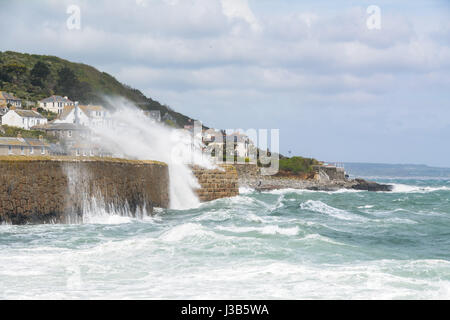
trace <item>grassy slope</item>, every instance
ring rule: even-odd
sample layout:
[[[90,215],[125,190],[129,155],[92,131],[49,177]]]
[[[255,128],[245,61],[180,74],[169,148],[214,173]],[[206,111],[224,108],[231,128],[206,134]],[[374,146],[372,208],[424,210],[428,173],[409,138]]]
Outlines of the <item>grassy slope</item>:
[[[163,116],[167,111],[176,119],[179,126],[183,126],[188,123],[189,117],[185,116],[170,109],[166,106],[145,96],[138,90],[134,89],[119,82],[112,76],[104,72],[101,72],[91,66],[79,63],[74,63],[54,56],[34,55],[20,53],[8,51],[4,52],[0,52],[0,68],[9,65],[18,65],[25,66],[27,70],[26,73],[10,82],[0,82],[0,90],[14,93],[15,95],[24,100],[35,101],[45,98],[52,94],[58,78],[57,74],[60,69],[67,67],[74,71],[79,81],[88,83],[99,98],[103,95],[111,95],[122,96],[135,103],[141,108],[145,110],[160,110]],[[44,88],[33,86],[29,83],[29,74],[33,66],[39,61],[45,62],[49,66],[51,73],[47,80]],[[92,102],[97,103],[100,101],[93,101]]]

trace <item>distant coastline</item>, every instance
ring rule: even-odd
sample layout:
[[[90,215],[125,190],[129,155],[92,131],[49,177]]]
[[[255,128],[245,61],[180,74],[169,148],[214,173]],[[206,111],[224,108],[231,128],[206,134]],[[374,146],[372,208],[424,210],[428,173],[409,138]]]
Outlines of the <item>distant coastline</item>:
[[[370,163],[344,163],[345,169],[348,174],[353,177],[376,178],[409,178],[413,179],[430,178],[450,178],[450,168],[440,167],[434,167],[425,165],[405,164],[392,164]]]

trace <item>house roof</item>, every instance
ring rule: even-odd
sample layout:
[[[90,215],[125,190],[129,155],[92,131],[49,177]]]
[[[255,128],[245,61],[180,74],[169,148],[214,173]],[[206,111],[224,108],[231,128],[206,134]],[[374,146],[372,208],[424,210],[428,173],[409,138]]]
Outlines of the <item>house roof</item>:
[[[78,141],[70,148],[75,149],[92,149],[90,150],[97,149],[101,149],[101,148],[98,144],[81,141]]]
[[[65,119],[71,112],[75,107],[76,106],[65,106],[62,112],[58,118],[61,119]]]
[[[101,106],[97,105],[96,106],[92,105],[79,105],[78,107],[85,115],[89,117],[91,116],[90,112],[95,111],[105,111],[105,108]],[[65,119],[72,111],[75,107],[76,106],[65,106],[62,112],[58,118],[59,119]]]
[[[68,130],[87,130],[87,127],[84,126],[79,124],[69,123],[50,123],[43,125],[38,125],[31,128],[33,129],[49,131]]]
[[[235,132],[231,134],[226,136],[226,141],[233,142],[236,138],[237,142],[244,142],[250,139],[249,138],[247,135],[242,134],[238,132]]]
[[[45,141],[33,138],[22,138],[4,137],[0,137],[0,146],[8,146],[39,147],[49,147],[49,144]]]
[[[15,100],[20,101],[22,100],[9,93],[2,91],[0,91],[0,100]]]
[[[50,97],[49,97],[39,101],[39,102],[44,103],[60,102],[67,103],[71,103],[72,101],[66,97],[58,96],[54,95]]]
[[[103,111],[105,110],[102,106],[98,105],[81,105],[78,107],[86,113],[90,111]]]
[[[16,110],[10,110],[16,112],[18,115],[24,118],[37,118],[44,119],[46,118],[37,112],[32,110],[14,109]]]

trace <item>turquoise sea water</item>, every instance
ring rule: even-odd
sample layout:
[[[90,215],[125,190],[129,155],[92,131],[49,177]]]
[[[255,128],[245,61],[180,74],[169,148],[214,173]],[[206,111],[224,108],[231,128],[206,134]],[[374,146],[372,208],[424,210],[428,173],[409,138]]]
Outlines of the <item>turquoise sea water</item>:
[[[355,299],[450,298],[450,183],[449,179],[419,180],[384,179],[396,185],[393,193],[345,192],[315,192],[295,190],[284,190],[262,193],[243,189],[240,196],[204,204],[200,208],[183,211],[161,211],[155,216],[140,220],[127,217],[111,216],[94,212],[86,224],[72,225],[0,226],[0,299],[29,298],[76,298],[161,299],[174,298],[213,299],[218,298],[279,299]]]

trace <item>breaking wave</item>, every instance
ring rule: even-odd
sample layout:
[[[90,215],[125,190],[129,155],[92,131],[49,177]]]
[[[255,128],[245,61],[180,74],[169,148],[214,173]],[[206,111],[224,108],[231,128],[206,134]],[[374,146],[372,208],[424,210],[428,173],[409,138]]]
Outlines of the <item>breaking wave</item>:
[[[364,192],[358,193],[340,193],[285,191],[262,193],[246,190],[241,196],[213,201],[188,210],[159,210],[155,216],[140,216],[120,209],[102,211],[103,207],[96,198],[90,201],[81,224],[26,226],[0,226],[0,299],[260,299],[450,299],[450,238],[446,236],[450,227],[450,192],[441,187],[449,187],[447,182],[411,181],[411,189],[420,185],[442,191],[434,192],[397,194]]]
[[[400,184],[393,184],[393,192],[396,193],[429,193],[441,191],[450,191],[450,187],[444,186],[437,187],[423,186],[419,186]]]

